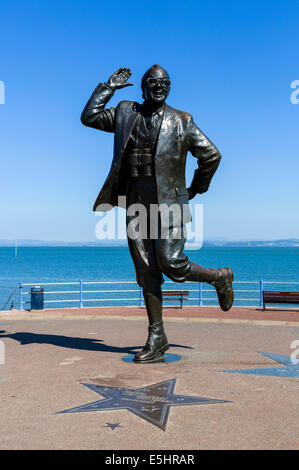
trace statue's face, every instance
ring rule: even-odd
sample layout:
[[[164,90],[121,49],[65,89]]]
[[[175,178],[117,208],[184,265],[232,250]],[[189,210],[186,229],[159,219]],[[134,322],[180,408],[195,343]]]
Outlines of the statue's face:
[[[171,81],[170,83],[169,77],[166,71],[157,67],[157,70],[153,70],[146,79],[143,90],[144,96],[146,100],[155,104],[163,104],[167,97],[170,91],[170,87]]]

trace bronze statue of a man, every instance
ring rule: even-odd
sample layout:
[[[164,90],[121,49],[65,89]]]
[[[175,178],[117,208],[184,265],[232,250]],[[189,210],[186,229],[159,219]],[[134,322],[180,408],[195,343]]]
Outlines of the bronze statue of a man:
[[[141,86],[144,100],[142,104],[130,101],[121,101],[116,108],[105,109],[105,105],[117,90],[133,84],[127,82],[131,74],[130,68],[121,68],[110,77],[107,83],[99,83],[84,109],[80,120],[84,125],[101,130],[114,133],[114,155],[111,169],[94,205],[94,211],[101,210],[101,204],[109,204],[111,208],[117,205],[120,196],[126,196],[127,207],[135,203],[142,204],[147,210],[147,217],[150,223],[151,215],[150,207],[156,205],[159,209],[157,236],[151,237],[149,230],[145,235],[141,230],[139,235],[128,238],[129,249],[135,266],[137,282],[142,288],[149,321],[149,333],[144,349],[135,355],[134,360],[140,362],[151,362],[159,359],[169,347],[162,320],[162,292],[163,274],[175,282],[195,281],[207,283],[215,287],[221,309],[226,311],[231,308],[234,298],[232,285],[234,272],[229,268],[207,269],[189,260],[183,250],[186,239],[185,224],[191,220],[190,210],[175,211],[170,218],[164,211],[174,204],[181,209],[189,208],[188,201],[198,194],[206,193],[221,158],[219,151],[195,124],[191,115],[168,106],[165,101],[170,91],[171,82],[167,71],[158,65],[153,65],[143,76]],[[188,150],[198,160],[198,166],[190,187],[186,189],[185,169]],[[166,226],[168,231],[168,237],[160,236]],[[132,218],[127,211],[127,225]]]

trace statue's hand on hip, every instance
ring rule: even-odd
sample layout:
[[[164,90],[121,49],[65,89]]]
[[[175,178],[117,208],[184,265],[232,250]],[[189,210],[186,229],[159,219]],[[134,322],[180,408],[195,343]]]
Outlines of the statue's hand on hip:
[[[126,83],[129,78],[132,74],[129,68],[121,67],[123,68],[118,69],[116,72],[111,75],[107,83],[110,88],[114,90],[116,89],[120,89],[129,86],[133,86],[133,83]]]
[[[210,183],[209,181],[203,181],[198,184],[197,192],[200,194],[206,193],[208,191]]]

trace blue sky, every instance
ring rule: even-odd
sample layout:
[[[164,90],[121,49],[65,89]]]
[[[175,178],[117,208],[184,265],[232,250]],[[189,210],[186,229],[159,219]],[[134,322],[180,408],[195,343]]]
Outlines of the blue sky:
[[[107,80],[110,74],[121,66],[130,66],[135,86],[116,92],[110,103],[113,107],[122,99],[141,100],[140,81],[145,69],[157,62],[168,70],[172,81],[172,89],[167,104],[192,114],[196,123],[220,149],[223,158],[208,193],[194,200],[204,205],[204,238],[252,239],[299,238],[298,195],[299,151],[298,141],[299,119],[299,106],[291,103],[291,81],[299,80],[298,57],[298,25],[299,3],[291,1],[187,1],[121,1],[107,2],[87,0],[68,1],[29,1],[0,0],[0,79],[5,85],[5,104],[0,104],[0,152],[1,160],[0,183],[1,239],[95,240],[94,228],[98,220],[92,211],[93,203],[106,177],[112,158],[113,136],[81,126],[80,115],[87,100],[98,82]],[[190,183],[196,160],[190,155],[187,166],[187,181]]]

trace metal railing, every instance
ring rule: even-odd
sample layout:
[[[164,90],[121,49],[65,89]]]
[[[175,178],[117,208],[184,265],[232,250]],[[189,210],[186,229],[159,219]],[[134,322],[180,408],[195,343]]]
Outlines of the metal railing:
[[[4,304],[1,309],[1,310],[5,310],[9,302],[12,301],[11,308],[13,308],[13,299],[16,292],[19,287],[20,286],[16,286],[13,290]]]
[[[144,306],[142,290],[135,281],[85,281],[82,280],[74,282],[21,283],[16,287],[19,291],[19,310],[30,310],[30,308],[23,308],[31,304],[30,296],[31,294],[29,287],[42,287],[44,290],[44,300],[45,308],[64,308],[75,307],[84,308],[92,306]],[[242,306],[256,306],[263,307],[263,291],[265,285],[272,285],[287,286],[299,285],[299,282],[291,282],[265,281],[262,280],[258,281],[234,281],[235,305]],[[164,286],[169,283],[176,290],[189,290],[189,295],[187,305],[200,306],[209,306],[218,305],[216,290],[206,284],[195,282],[176,283],[172,281],[165,281]],[[59,287],[53,290],[53,286]],[[128,286],[133,288],[123,288]],[[164,305],[169,305],[166,301]],[[94,290],[91,286],[95,286]]]

